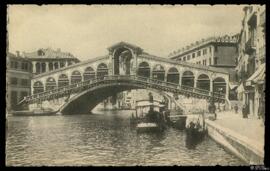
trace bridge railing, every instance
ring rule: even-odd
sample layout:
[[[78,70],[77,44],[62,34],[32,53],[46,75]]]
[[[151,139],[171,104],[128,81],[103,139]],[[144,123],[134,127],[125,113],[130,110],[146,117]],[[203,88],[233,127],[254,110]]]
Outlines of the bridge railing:
[[[213,93],[207,90],[191,87],[183,85],[180,86],[179,84],[163,81],[146,77],[139,76],[133,75],[107,75],[103,77],[98,77],[90,80],[86,80],[81,82],[75,83],[54,89],[45,91],[40,93],[34,94],[30,96],[25,97],[23,101],[30,101],[30,100],[42,98],[53,94],[59,93],[63,93],[67,92],[72,93],[73,90],[75,90],[89,86],[96,83],[101,84],[107,81],[124,80],[138,81],[139,83],[143,83],[147,85],[152,84],[150,85],[160,86],[172,89],[180,90],[184,90],[187,92],[194,93],[198,93],[203,95],[212,96],[214,95],[217,98],[225,98],[225,95],[220,93]]]

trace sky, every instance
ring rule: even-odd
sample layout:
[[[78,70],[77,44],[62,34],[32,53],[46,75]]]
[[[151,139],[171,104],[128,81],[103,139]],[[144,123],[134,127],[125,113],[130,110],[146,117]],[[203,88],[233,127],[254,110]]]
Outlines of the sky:
[[[51,48],[55,49],[60,48],[62,51],[71,53],[82,61],[92,58],[108,54],[107,48],[121,41],[124,41],[138,46],[148,53],[162,57],[167,57],[170,53],[198,40],[212,36],[232,35],[240,32],[244,5],[216,5],[212,6],[208,5],[168,5],[164,6],[158,5],[62,5],[44,5],[40,6],[34,5],[10,5],[8,8],[8,18],[9,22],[7,27],[9,40],[9,51],[13,53],[17,51],[23,52],[32,52],[42,48]]]

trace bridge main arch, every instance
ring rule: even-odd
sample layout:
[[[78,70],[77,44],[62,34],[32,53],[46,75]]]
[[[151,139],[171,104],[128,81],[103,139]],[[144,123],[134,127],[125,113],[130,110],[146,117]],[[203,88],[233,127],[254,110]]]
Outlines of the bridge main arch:
[[[93,109],[100,103],[109,97],[114,95],[114,94],[129,90],[138,89],[146,89],[146,88],[141,85],[142,84],[126,83],[128,82],[123,83],[119,82],[119,83],[108,84],[108,85],[94,87],[84,91],[80,93],[69,99],[69,101],[62,106],[59,111],[60,113],[65,114],[84,114],[88,113]],[[172,101],[173,97],[171,97],[167,94],[157,89],[153,88],[147,88],[148,91],[149,90],[160,94],[166,98],[172,103]]]

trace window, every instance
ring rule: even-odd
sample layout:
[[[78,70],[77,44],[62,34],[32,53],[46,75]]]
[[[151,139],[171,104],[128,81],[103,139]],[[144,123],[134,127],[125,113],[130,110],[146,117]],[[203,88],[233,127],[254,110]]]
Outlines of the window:
[[[214,64],[215,66],[218,62],[218,57],[214,57]]]
[[[10,80],[10,84],[13,85],[17,85],[18,83],[18,79],[14,77],[11,77]]]
[[[209,52],[211,53],[212,52],[212,48],[210,46],[209,48]]]
[[[203,60],[203,65],[206,65],[206,60]]]
[[[190,60],[190,55],[188,55],[187,58],[187,60]]]
[[[195,53],[192,53],[192,58],[195,58]]]
[[[197,56],[200,56],[201,55],[201,51],[198,51],[197,54]]]
[[[70,61],[68,61],[68,65],[72,65],[72,62]]]
[[[216,45],[215,47],[215,52],[219,51],[218,50],[218,47]]]
[[[201,64],[201,61],[199,61],[198,64]]]
[[[183,59],[180,58],[177,60],[181,61]]]
[[[211,65],[211,58],[209,58],[209,65]]]
[[[186,61],[186,57],[183,57],[183,61]]]
[[[22,79],[21,81],[21,85],[24,86],[28,86],[28,80],[26,79]]]
[[[203,55],[207,54],[207,49],[203,49]]]
[[[10,68],[14,68],[14,63],[15,62],[11,61],[10,66]]]
[[[17,104],[17,91],[11,91],[11,99],[10,104],[11,102],[11,108],[14,109],[16,108]]]
[[[24,70],[27,71],[28,71],[28,63],[25,62],[24,65]]]
[[[24,70],[25,70],[25,65],[23,61],[21,64],[21,69]]]
[[[18,67],[18,62],[16,60],[14,63],[14,68],[17,69]]]
[[[25,71],[28,71],[28,63],[24,62],[22,62],[21,65],[21,69]]]

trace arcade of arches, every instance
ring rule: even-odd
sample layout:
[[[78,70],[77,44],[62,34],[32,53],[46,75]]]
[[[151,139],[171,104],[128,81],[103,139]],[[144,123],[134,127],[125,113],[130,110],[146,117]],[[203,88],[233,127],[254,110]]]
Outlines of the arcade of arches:
[[[138,66],[137,72],[138,76],[140,76],[159,80],[190,87],[195,87],[199,89],[206,90],[211,90],[211,81],[208,75],[204,74],[200,74],[196,80],[193,71],[187,71],[183,72],[181,78],[180,75],[181,75],[178,69],[174,67],[169,68],[166,74],[165,68],[161,64],[155,65],[152,70],[150,66],[147,62],[141,62]],[[97,66],[96,71],[90,66],[85,68],[82,73],[77,70],[73,71],[69,78],[67,74],[62,74],[57,78],[49,77],[44,84],[40,81],[34,82],[33,87],[33,94],[44,92],[43,91],[55,89],[56,88],[65,86],[83,81],[90,80],[96,78],[104,78],[105,75],[108,75],[108,67],[105,63],[101,63]],[[226,83],[224,78],[218,77],[212,81],[212,87],[214,92],[226,93]],[[129,51],[125,49],[122,49],[117,52],[116,50],[115,56],[119,55],[118,58],[114,58],[114,62],[120,65],[118,59],[123,58],[129,61],[129,62],[125,61],[124,63],[126,68],[131,66],[128,63],[132,60],[129,56]],[[130,74],[130,67],[128,72],[127,70],[123,73],[125,70],[118,69],[114,69],[114,73],[123,74]]]

